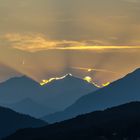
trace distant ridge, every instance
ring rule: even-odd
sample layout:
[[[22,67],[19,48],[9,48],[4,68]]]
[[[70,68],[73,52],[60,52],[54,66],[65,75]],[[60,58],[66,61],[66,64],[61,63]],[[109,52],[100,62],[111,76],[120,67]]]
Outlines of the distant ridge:
[[[89,93],[98,89],[98,88],[84,80],[73,76],[69,74],[67,74],[67,75],[60,79],[50,81],[49,83],[44,85],[44,86],[39,85],[37,82],[25,76],[12,78],[2,83],[0,83],[0,101],[1,105],[5,104],[5,106],[9,107],[17,111],[28,114],[29,112],[28,108],[27,108],[26,104],[24,104],[23,105],[23,101],[25,102],[26,99],[31,99],[27,101],[29,105],[30,103],[30,108],[32,105],[32,109],[30,109],[30,115],[32,115],[35,117],[40,117],[54,112],[63,110],[72,104],[78,99],[84,95],[88,94]],[[43,110],[41,112],[38,108],[42,107]],[[25,109],[24,106],[24,105],[25,105]],[[46,107],[46,112],[45,110]]]
[[[18,111],[16,112],[22,112],[20,113],[27,114],[32,116],[36,116],[38,118],[43,116],[43,114],[46,115],[46,113],[52,113],[56,111],[51,108],[46,107],[48,106],[43,106],[43,105],[36,102],[29,98],[26,98],[22,100],[17,102],[5,105],[3,106],[7,106],[14,110]]]
[[[140,102],[132,102],[126,104],[115,107],[102,111],[98,111],[83,115],[77,117],[73,119],[65,121],[44,127],[35,129],[25,129],[17,131],[16,133],[10,136],[3,140],[48,140],[46,139],[53,140],[80,140],[111,140],[122,140],[126,139],[131,140],[138,140],[140,137]]]
[[[44,90],[44,97],[42,96],[44,100],[43,102],[47,102],[48,106],[55,108],[59,110],[64,110],[64,109],[72,104],[78,99],[84,95],[88,94],[89,93],[98,89],[98,88],[91,83],[89,83],[86,81],[77,77],[70,75],[72,74],[68,74],[64,76],[57,80],[53,80],[47,84],[42,87]]]
[[[24,128],[28,128],[28,127],[32,128],[35,127],[39,127],[47,125],[47,123],[41,120],[37,119],[34,118],[27,115],[21,114],[14,111],[10,109],[2,107],[0,107],[0,138],[7,136],[15,132],[19,129]]]
[[[140,101],[140,69],[138,69],[133,72],[118,80],[112,83],[108,86],[96,91],[84,96],[79,99],[72,105],[65,109],[64,111],[60,112],[45,116],[45,117],[42,119],[47,120],[51,123],[52,123],[72,118],[80,114],[82,114],[98,110],[101,110],[110,107],[119,105],[125,103],[133,101]]]

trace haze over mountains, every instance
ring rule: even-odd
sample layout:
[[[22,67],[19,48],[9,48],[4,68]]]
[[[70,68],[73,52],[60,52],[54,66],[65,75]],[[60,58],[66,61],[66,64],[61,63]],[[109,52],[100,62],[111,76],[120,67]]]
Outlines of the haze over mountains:
[[[18,112],[25,113],[23,114],[28,114],[32,116],[39,117],[43,115],[43,114],[46,115],[46,113],[51,113],[52,111],[52,113],[56,111],[54,110],[53,109],[38,103],[29,98],[26,98],[22,100],[15,103],[6,105],[7,106],[8,106],[14,110],[16,110]]]
[[[42,119],[47,120],[52,123],[57,122],[71,118],[76,116],[80,114],[83,114],[97,110],[101,110],[109,107],[116,106],[121,104],[126,103],[133,101],[140,101],[140,69],[138,69],[133,72],[118,80],[112,83],[108,86],[96,91],[84,96],[79,99],[72,105],[64,110],[65,111],[60,112],[45,116],[45,117]]]
[[[43,85],[45,86],[41,86],[36,82],[29,78],[24,76],[20,77],[12,78],[0,84],[0,101],[1,105],[9,107],[17,111],[37,117],[41,117],[47,114],[62,110],[74,103],[75,101],[84,95],[88,94],[89,93],[98,89],[97,87],[92,84],[87,82],[87,81],[81,79],[70,75],[71,74],[67,74],[63,79],[55,80],[53,80],[47,84]]]
[[[0,140],[140,140],[140,0],[0,0]],[[130,73],[129,72],[134,69],[138,69]]]
[[[47,125],[47,123],[41,120],[37,119],[34,118],[27,115],[21,114],[11,110],[11,109],[0,107],[0,140],[3,137],[7,136],[15,132],[19,129],[24,128],[28,128],[39,127]]]
[[[34,127],[34,123],[33,125],[25,127],[25,122],[23,127],[17,127],[25,121],[22,118],[18,120],[15,115],[11,125],[11,114],[6,114],[6,121],[8,118],[8,125],[4,126],[4,130],[2,124],[2,137],[7,136],[6,140],[43,140],[47,139],[56,140],[56,139],[61,140],[81,139],[82,140],[86,139],[104,140],[104,139],[111,140],[120,140],[125,138],[130,139],[137,140],[140,136],[140,102],[135,102],[140,100],[140,85],[139,87],[140,79],[140,69],[138,69],[133,72],[103,88],[95,91],[83,96],[81,94],[78,100],[63,111],[62,111],[48,115],[42,118],[44,121],[52,123],[62,121],[64,122],[57,123],[43,127],[34,129],[30,127]],[[40,86],[39,84],[35,82],[33,83],[31,79],[24,77],[19,77],[17,84],[20,87],[24,88],[27,81],[28,87],[30,82],[32,83],[32,87],[36,88],[35,94],[22,94],[23,100],[10,106],[17,109],[18,104],[18,109],[24,111],[24,107],[29,109],[28,112],[29,114],[31,110],[33,114],[40,110],[42,104],[37,105],[38,103],[34,100],[37,99],[40,101],[47,101],[47,97],[50,99],[55,99],[55,98],[60,96],[59,102],[69,98],[72,96],[77,95],[75,92],[73,93],[73,86],[75,86],[82,90],[82,86],[89,85],[95,89],[93,85],[81,79],[74,77],[70,75],[66,75],[63,79],[58,80],[54,80],[44,86]],[[56,92],[55,96],[46,96],[49,94],[45,94],[50,88],[52,92],[53,86],[55,90],[63,87],[64,92],[59,93]],[[72,88],[71,92],[67,92],[64,90],[67,86],[67,83],[69,83],[68,87]],[[9,81],[7,82],[11,84],[10,86],[12,91],[14,91],[12,87],[16,87],[16,85]],[[3,124],[5,123],[5,119],[3,111],[1,116],[3,119],[1,119]],[[0,90],[6,90],[7,84],[4,86],[0,87]],[[26,89],[21,93],[25,93],[28,91],[32,91],[32,88]],[[25,128],[16,132],[14,135],[12,133],[19,128]],[[13,123],[18,124],[13,128],[9,126],[9,123],[12,127]],[[43,126],[48,125],[41,120]],[[12,96],[10,93],[10,90],[7,90],[8,95],[10,94],[13,100]],[[104,111],[97,111],[106,109],[107,108],[111,108]],[[75,118],[74,119],[63,121],[71,118]],[[18,90],[14,95],[18,94]],[[32,108],[34,107],[37,109],[33,110]],[[28,96],[28,98],[25,98],[25,95]],[[22,82],[20,84],[20,78]],[[38,95],[37,91],[40,91]],[[62,98],[63,95],[66,98]],[[120,105],[124,103],[126,105]],[[116,105],[118,107],[112,107]],[[84,113],[86,115],[80,115]],[[80,88],[78,87],[80,83]],[[8,136],[9,134],[13,135]],[[2,96],[6,98],[6,96]],[[5,129],[9,127],[9,129]],[[49,97],[54,97],[50,98]]]
[[[103,111],[98,111],[90,113],[85,115],[79,116],[73,119],[58,123],[44,127],[33,129],[25,129],[17,131],[16,133],[10,136],[3,140],[56,140],[84,140],[86,139],[89,140],[138,140],[140,137],[140,102],[133,102],[131,103],[130,103],[111,108]]]

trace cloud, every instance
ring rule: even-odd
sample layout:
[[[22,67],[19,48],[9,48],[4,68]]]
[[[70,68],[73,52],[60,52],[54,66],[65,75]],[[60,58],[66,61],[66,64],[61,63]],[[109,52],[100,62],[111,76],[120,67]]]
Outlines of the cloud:
[[[0,19],[1,23],[0,26],[1,34],[6,34],[11,32],[14,33],[14,32],[22,34],[26,32],[31,32],[34,36],[34,34],[39,33],[43,34],[52,40],[81,40],[79,41],[88,40],[98,40],[108,44],[108,43],[116,46],[119,45],[128,45],[129,40],[135,39],[140,40],[139,33],[140,35],[140,15],[139,17],[140,9],[140,4],[139,0],[79,0],[26,0],[22,1],[16,0],[0,0]],[[114,36],[118,40],[110,40],[110,43],[107,39]]]
[[[1,36],[1,41],[2,39],[4,43],[5,41],[5,44],[10,46],[11,47],[21,50],[25,51],[34,52],[43,50],[54,49],[59,49],[71,46],[79,46],[87,44],[85,42],[71,41],[64,40],[60,41],[50,40],[48,39],[44,36],[40,34],[33,35],[33,34],[7,34],[3,36]]]
[[[140,49],[140,46],[137,46],[140,44],[139,40],[132,40],[131,43],[132,46],[114,46],[108,41],[108,42],[105,40],[84,40],[80,41],[70,40],[52,40],[48,39],[45,35],[41,34],[23,34],[14,33],[10,34],[5,34],[5,35],[0,37],[1,42],[3,42],[0,45],[3,46],[14,47],[12,48],[18,49],[23,51],[34,52],[46,50],[54,50],[52,49],[59,50],[100,50],[98,51],[105,50],[110,50],[135,49]],[[109,39],[115,40],[118,38],[112,37]],[[136,44],[136,46],[134,46],[132,45]]]
[[[61,76],[69,72],[73,72],[81,77],[85,77],[87,73],[84,76],[82,70],[72,70],[68,67],[86,67],[93,68],[91,67],[107,69],[124,74],[133,69],[140,66],[139,59],[140,61],[140,53],[139,49],[140,43],[140,1],[138,0],[23,0],[25,1],[17,0],[0,0],[0,61],[10,68],[22,74],[27,75],[38,81],[44,78],[48,79],[52,77]],[[118,76],[112,78],[112,75],[95,71],[93,77],[103,80],[108,79],[111,81],[118,78]],[[2,75],[6,75],[3,72]],[[102,82],[106,84],[106,81]]]
[[[138,0],[122,0],[124,1],[134,3],[139,3],[140,1]]]

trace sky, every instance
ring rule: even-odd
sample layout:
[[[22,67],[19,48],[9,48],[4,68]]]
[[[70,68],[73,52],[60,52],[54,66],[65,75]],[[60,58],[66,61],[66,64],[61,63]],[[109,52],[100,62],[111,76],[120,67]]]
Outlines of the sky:
[[[140,15],[139,17],[140,9],[140,0],[23,0],[0,0],[0,74],[0,82],[14,76],[25,75],[30,77],[39,82],[44,79],[48,79],[54,77],[62,76],[68,73],[71,73],[75,76],[83,78],[86,76],[90,76],[95,82],[100,83],[111,82],[121,77],[139,67],[140,67]],[[92,69],[91,71],[87,69]]]

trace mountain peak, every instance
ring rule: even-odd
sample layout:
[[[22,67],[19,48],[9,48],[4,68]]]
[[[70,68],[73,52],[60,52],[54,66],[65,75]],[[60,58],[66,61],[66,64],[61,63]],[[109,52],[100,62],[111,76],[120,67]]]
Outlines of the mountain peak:
[[[140,74],[140,68],[138,68],[132,73],[135,74]]]
[[[118,80],[113,82],[108,86],[104,88],[102,88],[96,91],[94,91],[89,94],[85,95],[78,99],[75,103],[64,110],[64,111],[56,113],[46,117],[46,120],[48,120],[52,123],[65,120],[66,119],[74,117],[78,115],[94,111],[99,110],[103,110],[107,108],[108,108],[125,103],[136,101],[140,101],[140,85],[139,87],[140,79],[140,69],[136,69],[136,70],[122,78]]]
[[[4,93],[2,94],[0,94],[0,100],[3,104],[3,100],[4,101],[8,103],[10,102],[17,103],[17,101],[21,101],[25,104],[30,104],[30,101],[35,107],[36,103],[37,103],[50,108],[56,108],[57,111],[63,110],[70,105],[75,102],[78,98],[82,96],[98,89],[98,88],[93,85],[92,83],[88,83],[88,82],[80,78],[73,76],[71,75],[73,74],[66,74],[61,77],[49,78],[51,79],[44,80],[39,84],[39,83],[25,76],[17,78],[14,78],[10,80],[0,84],[0,93]],[[35,103],[31,101],[29,100],[31,99],[36,102]],[[27,100],[22,100],[25,99]]]
[[[43,86],[50,83],[57,81],[61,81],[64,80],[62,81],[74,79],[79,79],[81,78],[75,77],[71,74],[69,73],[61,77],[59,77],[51,78],[47,80],[42,80],[42,82],[40,82],[40,85]],[[82,80],[83,79],[81,79],[81,80]]]
[[[74,76],[70,73],[69,73],[65,75],[65,78],[69,78]]]
[[[25,86],[25,83],[27,85],[38,86],[38,82],[37,82],[31,78],[26,76],[20,76],[16,77],[13,77],[1,83],[0,86],[3,86],[4,85],[9,87],[10,85],[11,87],[15,85],[14,84],[15,82],[17,87],[21,86]]]

